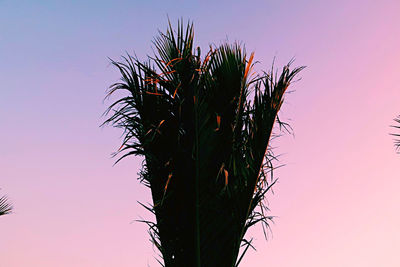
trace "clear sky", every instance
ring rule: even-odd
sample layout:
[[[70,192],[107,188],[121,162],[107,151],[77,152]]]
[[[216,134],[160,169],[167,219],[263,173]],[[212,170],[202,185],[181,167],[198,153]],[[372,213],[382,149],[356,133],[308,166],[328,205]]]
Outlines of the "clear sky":
[[[295,57],[295,65],[307,65],[300,82],[293,84],[294,93],[288,96],[282,115],[294,128],[296,137],[286,136],[273,143],[285,166],[277,171],[280,180],[269,200],[272,215],[277,216],[269,242],[264,241],[260,228],[252,231],[258,250],[249,252],[241,266],[318,267],[393,267],[400,266],[400,193],[400,156],[395,153],[389,126],[400,111],[400,2],[396,0],[348,0],[200,1],[36,1],[0,0],[0,194],[7,194],[15,207],[14,214],[0,218],[0,267],[100,267],[157,266],[145,225],[132,221],[150,216],[136,201],[150,202],[149,192],[136,180],[140,159],[130,158],[113,167],[114,160],[109,155],[119,147],[121,132],[116,129],[98,127],[103,119],[101,115],[109,102],[102,103],[107,86],[119,79],[118,73],[110,66],[107,57],[116,59],[127,51],[142,58],[151,53],[151,41],[158,29],[166,30],[168,15],[174,24],[179,18],[190,19],[195,23],[196,43],[205,49],[211,43],[239,40],[245,43],[248,51],[254,51],[260,68],[268,69],[275,55],[280,66]]]

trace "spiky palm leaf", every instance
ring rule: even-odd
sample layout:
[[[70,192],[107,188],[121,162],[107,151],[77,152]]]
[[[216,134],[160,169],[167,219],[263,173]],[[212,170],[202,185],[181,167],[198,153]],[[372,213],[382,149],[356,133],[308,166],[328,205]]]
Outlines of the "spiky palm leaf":
[[[127,90],[129,94],[113,103],[106,112],[110,117],[104,122],[125,130],[124,139],[119,153],[123,153],[119,160],[130,155],[139,155],[145,158],[140,180],[151,189],[153,205],[150,209],[156,215],[156,223],[148,222],[152,239],[161,252],[164,266],[235,266],[242,260],[238,256],[241,245],[251,245],[244,237],[247,229],[258,222],[268,223],[269,218],[263,214],[263,197],[275,181],[267,179],[266,173],[271,167],[271,158],[268,146],[274,124],[286,90],[294,77],[303,67],[289,71],[289,65],[284,68],[279,78],[271,73],[252,77],[253,54],[248,58],[244,49],[238,44],[225,44],[213,49],[212,47],[202,59],[199,48],[193,48],[193,25],[189,24],[186,28],[179,22],[177,33],[173,32],[171,24],[166,34],[161,33],[155,40],[156,55],[147,62],[142,62],[135,57],[127,55],[122,62],[111,61],[119,70],[122,76],[121,82],[111,85],[109,95],[118,90]],[[261,211],[256,211],[257,206],[261,206]]]
[[[397,152],[400,153],[400,133],[392,133],[391,135],[395,136],[396,139],[394,140],[394,144]],[[399,130],[400,128],[400,116],[399,116],[393,120],[396,122],[396,125],[393,125],[391,126],[397,130]]]
[[[12,205],[8,202],[8,200],[6,196],[2,196],[0,199],[0,216],[5,215],[11,213],[12,209]]]

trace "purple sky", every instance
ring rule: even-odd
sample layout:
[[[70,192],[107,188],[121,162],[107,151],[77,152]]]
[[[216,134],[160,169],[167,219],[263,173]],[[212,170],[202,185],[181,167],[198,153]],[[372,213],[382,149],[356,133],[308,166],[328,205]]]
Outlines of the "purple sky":
[[[261,69],[269,69],[274,55],[280,67],[295,56],[295,65],[308,65],[301,74],[302,79],[291,87],[297,91],[289,96],[281,114],[294,128],[296,137],[286,136],[273,143],[285,166],[277,172],[280,180],[269,200],[272,215],[276,216],[272,238],[266,242],[259,227],[250,233],[255,237],[256,252],[250,251],[241,266],[318,267],[394,267],[399,266],[400,226],[400,156],[394,152],[390,126],[393,118],[400,114],[400,16],[399,0],[275,1],[86,1],[23,1],[0,0],[0,182],[1,194],[7,194],[15,207],[14,214],[0,218],[0,267],[100,267],[157,266],[145,225],[133,221],[150,215],[135,201],[150,202],[149,192],[136,180],[141,160],[131,157],[112,167],[114,160],[109,155],[120,146],[121,131],[115,129],[98,127],[104,118],[100,116],[110,102],[102,103],[107,87],[119,78],[117,71],[110,67],[107,57],[116,59],[127,51],[142,58],[151,53],[151,41],[158,29],[165,31],[167,24],[167,14],[175,25],[178,18],[191,19],[195,22],[196,43],[205,49],[211,43],[218,44],[226,39],[245,43],[248,51],[253,51]]]

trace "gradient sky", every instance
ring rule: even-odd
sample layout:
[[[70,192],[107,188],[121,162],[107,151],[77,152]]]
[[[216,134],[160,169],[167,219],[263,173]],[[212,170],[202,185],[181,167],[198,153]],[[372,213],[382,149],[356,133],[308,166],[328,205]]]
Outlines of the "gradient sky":
[[[127,51],[142,58],[151,53],[151,41],[158,29],[166,30],[168,16],[175,25],[178,18],[191,19],[195,22],[196,43],[205,49],[211,43],[239,40],[245,43],[248,51],[254,51],[260,68],[268,69],[274,56],[279,67],[295,56],[295,65],[308,65],[301,74],[302,80],[292,85],[296,91],[288,96],[281,114],[295,129],[295,137],[288,135],[273,143],[285,166],[277,171],[280,180],[269,200],[272,215],[277,216],[267,243],[258,227],[252,233],[258,251],[250,251],[241,266],[318,267],[400,267],[400,156],[395,153],[389,126],[400,111],[400,0],[346,0],[203,1],[36,1],[0,0],[0,194],[7,194],[15,207],[14,214],[0,218],[0,267],[100,267],[157,266],[145,225],[132,221],[150,216],[136,201],[150,202],[150,194],[136,179],[141,159],[130,158],[114,166],[110,154],[119,147],[121,132],[114,128],[98,128],[103,119],[101,115],[109,102],[102,103],[107,87],[120,78],[106,57],[116,59]]]

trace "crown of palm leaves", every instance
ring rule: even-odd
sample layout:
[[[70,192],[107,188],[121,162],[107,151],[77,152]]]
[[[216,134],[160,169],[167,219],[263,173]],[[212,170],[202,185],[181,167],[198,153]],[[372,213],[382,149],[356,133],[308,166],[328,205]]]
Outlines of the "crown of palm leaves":
[[[111,61],[121,74],[121,81],[110,86],[108,96],[118,90],[127,91],[127,95],[114,102],[105,112],[109,116],[105,123],[124,129],[124,139],[117,154],[121,155],[117,161],[131,155],[145,157],[139,179],[151,189],[153,204],[145,207],[155,215],[156,222],[144,221],[149,225],[151,239],[161,253],[163,266],[237,266],[252,242],[244,237],[250,227],[260,222],[267,226],[271,217],[265,215],[267,208],[263,199],[276,180],[266,174],[272,170],[273,155],[268,146],[274,124],[283,101],[285,92],[293,79],[304,67],[290,69],[290,63],[284,67],[280,76],[272,72],[259,75],[252,75],[254,53],[247,55],[244,48],[237,43],[211,47],[202,58],[200,48],[193,48],[193,24],[184,25],[180,22],[175,33],[170,25],[166,33],[161,33],[154,41],[156,54],[144,62],[128,54],[121,62]],[[243,255],[239,256],[240,246],[245,246]]]

